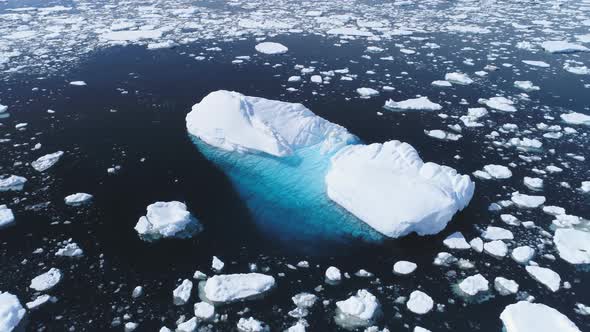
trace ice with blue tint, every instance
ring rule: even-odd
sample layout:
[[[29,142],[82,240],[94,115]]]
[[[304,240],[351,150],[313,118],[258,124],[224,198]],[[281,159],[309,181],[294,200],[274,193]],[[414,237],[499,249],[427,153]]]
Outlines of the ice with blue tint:
[[[294,155],[282,158],[263,154],[236,153],[210,146],[193,136],[193,140],[199,151],[224,171],[249,209],[261,232],[281,242],[315,247],[328,246],[332,243],[361,239],[372,241],[378,241],[383,237],[367,225],[330,200],[326,195],[324,179],[329,166],[330,156],[319,153],[319,146],[308,147],[297,151]]]

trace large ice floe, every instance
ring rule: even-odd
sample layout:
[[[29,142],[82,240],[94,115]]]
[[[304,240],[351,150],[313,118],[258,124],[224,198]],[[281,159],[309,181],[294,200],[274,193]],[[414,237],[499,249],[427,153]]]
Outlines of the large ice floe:
[[[22,305],[16,296],[10,293],[6,292],[0,292],[0,331],[13,331],[17,327],[24,316],[26,312]]]
[[[147,241],[152,241],[164,238],[186,238],[194,235],[202,230],[202,226],[196,218],[191,215],[184,203],[175,201],[169,202],[157,202],[152,204],[147,207],[147,214],[141,217],[135,227],[135,229],[141,238]]]
[[[580,329],[567,317],[555,309],[543,304],[532,303],[524,301],[517,302],[519,303],[509,305],[504,309],[500,316],[506,332],[552,332],[556,331],[565,332],[580,332]]]
[[[260,228],[284,240],[294,241],[313,238],[341,239],[355,237],[374,240],[382,237],[373,230],[390,237],[398,237],[414,232],[423,235],[436,233],[442,230],[456,212],[464,208],[472,197],[474,185],[468,176],[458,174],[454,169],[432,163],[424,163],[410,145],[395,140],[381,144],[364,145],[344,128],[319,117],[302,105],[247,96],[235,92],[217,91],[209,94],[199,103],[195,104],[186,118],[188,132],[194,136],[194,142],[203,154],[222,168],[246,202]]]

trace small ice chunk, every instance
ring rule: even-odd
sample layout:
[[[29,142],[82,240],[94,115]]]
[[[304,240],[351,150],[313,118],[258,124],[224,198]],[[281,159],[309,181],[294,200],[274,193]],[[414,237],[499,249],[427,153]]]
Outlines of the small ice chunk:
[[[434,303],[431,297],[425,293],[418,290],[414,290],[410,295],[410,297],[406,304],[408,309],[413,312],[420,315],[426,314],[432,310]]]
[[[217,272],[221,272],[223,269],[225,265],[226,264],[217,257],[218,256],[213,256],[212,261],[212,269]]]
[[[26,307],[31,310],[39,307],[50,301],[52,298],[50,295],[44,294],[37,297],[32,301],[26,303]],[[1,323],[0,326],[2,325]]]
[[[542,267],[536,266],[526,266],[525,268],[526,270],[532,278],[544,285],[553,292],[559,291],[561,280],[560,275],[550,269]]]
[[[196,331],[197,326],[198,322],[196,317],[194,317],[186,321],[181,323],[177,325],[177,327],[176,332],[192,332]]]
[[[484,248],[484,244],[482,239],[478,237],[472,239],[469,244],[473,250],[479,253],[483,252]]]
[[[22,190],[24,186],[27,181],[27,179],[23,177],[14,175],[11,175],[3,179],[0,179],[0,192],[13,191],[18,191]]]
[[[501,277],[496,277],[494,281],[494,285],[495,289],[500,295],[505,296],[512,294],[516,294],[518,292],[519,286],[515,281]]]
[[[31,165],[34,169],[40,172],[43,172],[55,165],[60,159],[63,155],[64,153],[63,151],[59,151],[57,152],[45,155],[32,162]]]
[[[403,261],[398,261],[394,264],[393,268],[393,272],[396,274],[401,275],[407,275],[412,273],[416,270],[417,266],[418,265],[412,262],[406,261],[401,260]]]
[[[173,301],[175,305],[183,305],[187,303],[191,295],[191,293],[193,285],[192,281],[185,279],[178,287],[173,290]]]
[[[536,208],[540,206],[545,203],[545,199],[546,200],[544,196],[535,196],[523,194],[521,194],[518,192],[514,192],[511,197],[511,201],[513,202],[518,206],[522,208]]]
[[[239,274],[217,275],[210,278],[206,281],[203,290],[203,300],[207,300],[216,303],[226,303],[250,299],[254,297],[260,296],[269,291],[275,286],[275,279],[271,276],[258,273],[250,273],[246,274]]]
[[[71,242],[67,243],[63,246],[64,247],[59,248],[55,254],[56,256],[73,257],[78,257],[83,256],[83,250],[79,247],[77,243]]]
[[[489,283],[487,279],[480,274],[477,274],[466,278],[458,284],[459,287],[462,292],[469,296],[474,296],[481,292],[487,292],[489,289]]]
[[[513,106],[514,102],[511,100],[501,96],[498,96],[487,99],[480,99],[480,102],[491,108],[499,111],[508,112],[515,112],[518,110]]]
[[[445,76],[445,80],[452,83],[462,85],[468,85],[473,83],[473,80],[467,75],[463,73],[455,72],[451,73],[447,73]]]
[[[490,226],[488,226],[486,230],[482,233],[482,237],[487,240],[512,240],[514,237],[511,231],[508,230],[500,227]]]
[[[512,173],[508,167],[500,165],[490,164],[484,166],[484,171],[488,173],[492,178],[497,179],[506,179],[512,177]]]
[[[521,264],[528,264],[529,261],[533,258],[535,254],[535,250],[532,248],[528,246],[519,246],[512,251],[511,256],[515,261]]]
[[[29,287],[37,291],[43,292],[48,290],[54,287],[60,282],[62,278],[62,274],[60,270],[56,268],[52,268],[44,273],[32,279]]]
[[[529,189],[534,190],[541,190],[543,187],[543,179],[530,177],[525,176],[523,181],[526,187],[527,186]]]
[[[484,244],[484,252],[485,252],[497,258],[501,258],[505,257],[508,251],[507,245],[502,241],[500,240],[496,240],[494,241],[488,242]]]
[[[201,320],[207,321],[211,321],[215,316],[215,307],[212,305],[206,302],[199,302],[194,304],[194,311],[195,317],[196,317]]]
[[[240,318],[237,324],[237,327],[240,332],[266,332],[270,331],[269,327],[267,325],[260,321],[253,318],[254,317],[252,317],[246,318]]]
[[[260,53],[272,55],[286,53],[288,50],[288,48],[282,44],[274,42],[264,42],[257,44],[255,47],[256,51],[260,52]]]
[[[0,228],[7,226],[13,223],[14,223],[15,219],[14,215],[11,209],[10,209],[5,205],[0,205]]]
[[[73,86],[85,86],[87,85],[86,82],[82,81],[71,81],[69,84]]]
[[[91,194],[83,193],[77,193],[66,196],[64,200],[67,205],[73,206],[77,206],[85,204],[89,202],[94,198]]]
[[[169,202],[157,202],[152,204],[147,207],[147,214],[141,217],[135,227],[135,229],[141,238],[149,241],[153,240],[157,240],[161,238],[173,237],[184,238],[189,237],[201,231],[202,227],[198,220],[191,215],[185,204],[177,201]]]
[[[356,295],[352,296],[346,300],[336,302],[337,309],[335,319],[340,326],[353,327],[368,326],[372,324],[377,315],[379,315],[380,308],[380,304],[376,297],[366,290],[363,289],[358,291]]]
[[[530,81],[515,81],[514,84],[514,86],[518,88],[527,92],[537,91],[540,90],[540,87],[536,86]]]
[[[335,283],[340,282],[342,277],[339,269],[333,266],[330,266],[325,272],[325,277],[327,282]]]
[[[429,100],[428,97],[418,97],[420,98],[409,99],[398,102],[390,99],[385,103],[384,108],[392,110],[424,110],[428,111],[430,110],[434,111],[441,110],[442,106]]]
[[[447,237],[443,242],[444,245],[451,249],[470,249],[471,247],[464,237],[461,232],[455,232]]]
[[[362,88],[358,88],[356,91],[361,97],[368,98],[370,97],[379,95],[379,91],[376,90],[371,88],[363,87]]]

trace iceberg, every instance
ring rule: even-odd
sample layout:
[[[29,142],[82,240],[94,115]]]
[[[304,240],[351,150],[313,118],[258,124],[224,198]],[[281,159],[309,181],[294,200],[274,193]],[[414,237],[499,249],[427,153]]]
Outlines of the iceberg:
[[[152,241],[160,239],[173,237],[178,238],[187,238],[202,231],[202,226],[197,219],[192,216],[185,204],[177,201],[169,202],[157,202],[152,204],[147,207],[147,214],[141,217],[135,227],[135,229],[141,238],[147,241]]]
[[[50,168],[57,163],[64,153],[63,151],[57,151],[57,152],[45,155],[32,162],[31,165],[33,168],[39,172],[43,172]]]
[[[455,213],[465,208],[473,196],[474,185],[469,176],[459,174],[452,168],[428,162],[424,163],[414,148],[408,144],[397,141],[390,141],[383,144],[353,145],[345,147],[332,157],[332,165],[326,177],[327,194],[330,198],[381,233],[389,237],[396,238],[415,232],[420,235],[436,234],[444,229]]]
[[[307,249],[314,247],[330,248],[331,244],[359,238],[378,242],[383,236],[398,237],[414,231],[422,235],[436,233],[443,229],[457,211],[465,207],[473,195],[474,186],[469,177],[460,175],[452,168],[423,162],[411,145],[395,141],[382,144],[364,145],[344,128],[319,117],[302,105],[253,97],[223,90],[210,93],[194,106],[186,118],[187,128],[199,150],[226,173],[250,210],[253,219],[262,231],[293,246],[298,241],[305,241]],[[418,196],[427,198],[417,202]]]

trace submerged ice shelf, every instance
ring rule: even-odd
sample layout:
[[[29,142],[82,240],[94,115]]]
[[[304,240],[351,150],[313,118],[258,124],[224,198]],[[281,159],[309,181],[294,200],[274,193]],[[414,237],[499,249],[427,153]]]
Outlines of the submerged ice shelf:
[[[306,244],[329,245],[328,242],[359,238],[371,241],[383,239],[383,235],[395,238],[414,232],[422,235],[439,233],[455,213],[467,206],[473,194],[474,185],[468,176],[458,174],[453,168],[422,162],[415,150],[408,144],[395,141],[365,146],[344,128],[316,115],[302,105],[245,96],[235,92],[217,91],[209,94],[199,103],[195,104],[187,117],[187,128],[199,150],[226,173],[248,207],[254,220],[262,231],[284,241],[302,241]],[[414,200],[418,197],[429,197],[428,204],[407,204],[407,200]],[[369,170],[372,175],[368,178],[362,174],[361,169]]]

